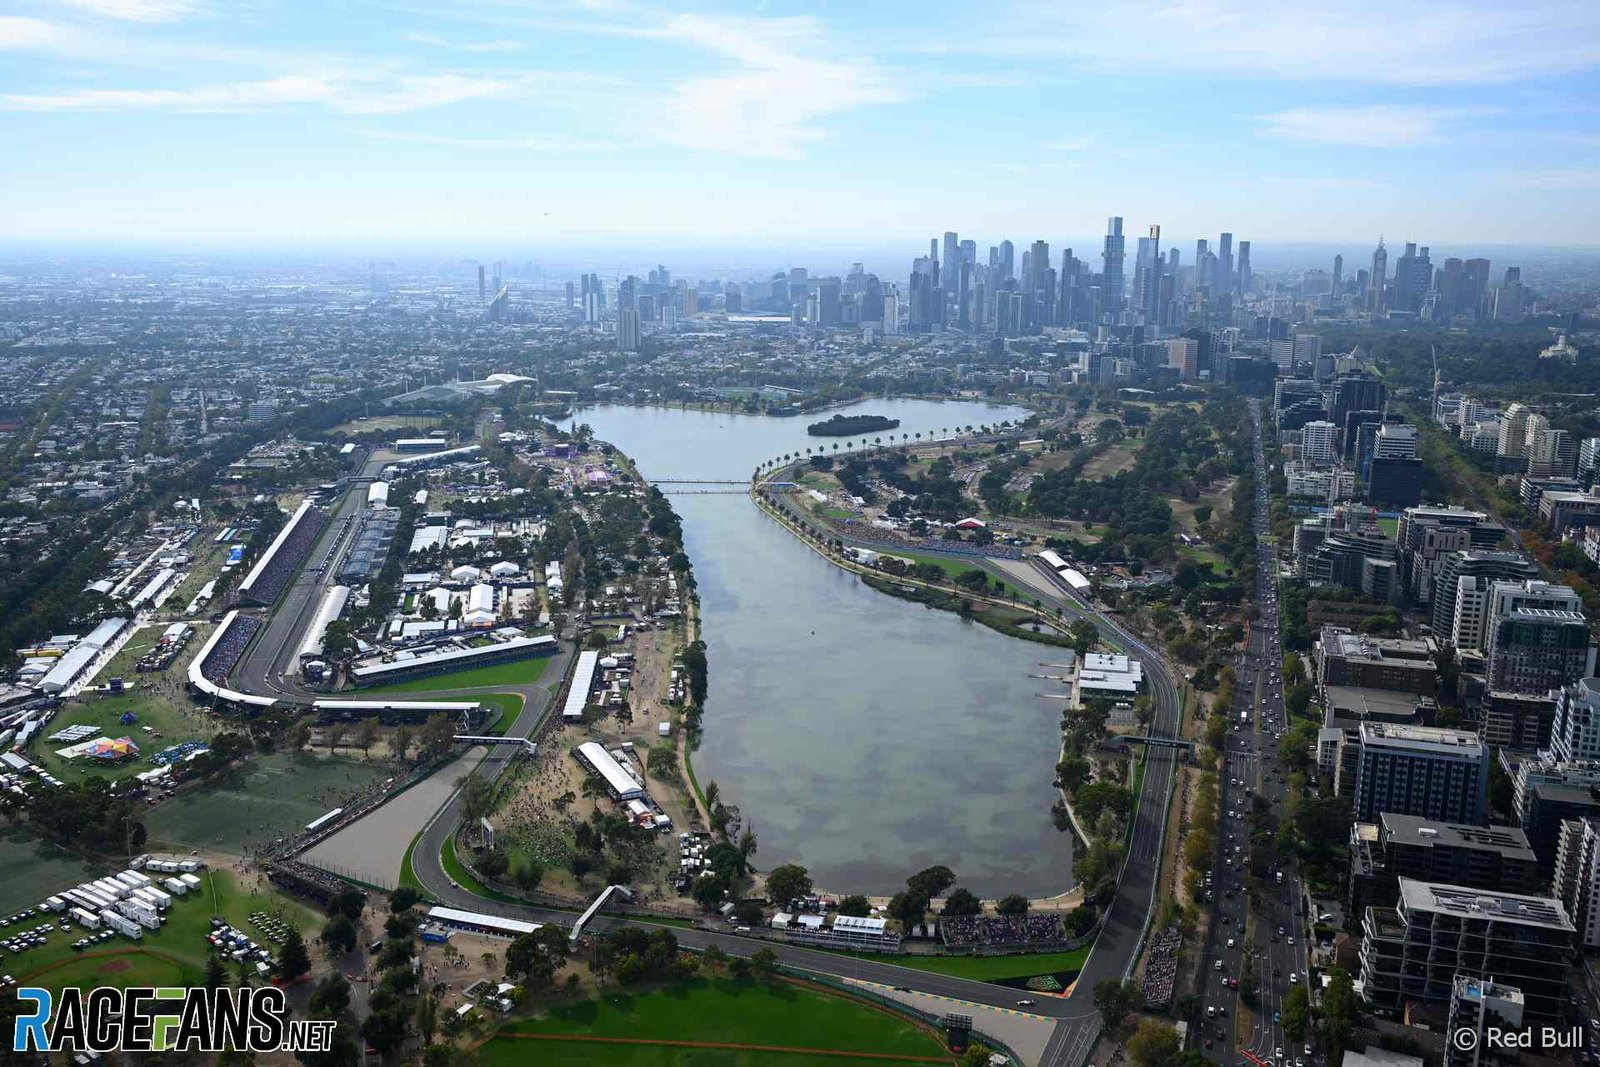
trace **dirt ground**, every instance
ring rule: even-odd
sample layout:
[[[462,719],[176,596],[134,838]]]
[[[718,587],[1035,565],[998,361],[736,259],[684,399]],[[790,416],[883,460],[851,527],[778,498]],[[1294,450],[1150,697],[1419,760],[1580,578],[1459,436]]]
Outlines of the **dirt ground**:
[[[614,803],[607,797],[584,797],[586,773],[572,751],[584,741],[596,740],[613,750],[631,741],[636,771],[645,771],[650,752],[663,746],[674,752],[673,766],[677,766],[678,727],[676,713],[666,702],[672,660],[682,642],[673,629],[634,630],[622,644],[613,643],[608,654],[625,651],[634,653],[628,718],[620,717],[613,708],[592,724],[562,729],[551,743],[542,744],[536,757],[522,768],[492,822],[514,842],[520,829],[538,825],[546,835],[552,828],[570,840],[573,830],[596,810],[614,810]],[[673,832],[659,834],[659,861],[635,873],[642,900],[672,900],[678,897],[670,882],[676,868],[674,846],[677,832],[703,828],[686,783],[675,772],[669,780],[648,774],[644,775],[650,795],[672,821]],[[541,891],[578,897],[584,893],[571,872],[540,857],[545,869]],[[662,738],[657,731],[660,722],[673,723],[673,737]]]

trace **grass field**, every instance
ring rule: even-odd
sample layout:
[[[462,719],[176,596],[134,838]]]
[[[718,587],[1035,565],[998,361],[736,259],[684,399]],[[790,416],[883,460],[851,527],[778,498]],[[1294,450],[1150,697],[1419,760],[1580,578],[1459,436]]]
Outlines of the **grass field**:
[[[151,769],[155,766],[149,759],[155,752],[183,741],[208,738],[216,732],[216,726],[197,709],[177,706],[159,695],[138,692],[117,696],[101,695],[71,701],[56,714],[46,735],[32,742],[29,755],[37,764],[65,781],[77,781],[95,774],[114,780]],[[120,764],[94,763],[84,758],[68,759],[56,755],[56,750],[70,746],[49,740],[48,734],[80,723],[101,727],[100,736],[110,738],[128,737],[139,746],[140,757]],[[130,711],[138,717],[134,724],[121,725],[120,716]],[[146,725],[155,733],[145,732]]]
[[[889,554],[913,560],[919,564],[931,564],[940,568],[952,581],[969,572],[983,569],[975,565],[956,558],[927,554],[904,552],[896,550]],[[1000,586],[1008,592],[1015,592],[1020,598],[1024,594],[1008,581],[1000,580]],[[991,593],[996,580],[994,576],[984,572],[991,582]]]
[[[477,895],[501,902],[522,903],[518,899],[507,894],[500,893],[484,885],[466,869],[459,859],[455,847],[455,837],[447,837],[440,854],[441,866],[448,876],[467,889]],[[412,878],[416,879],[413,871]]]
[[[546,656],[423,678],[391,685],[360,690],[364,694],[382,694],[426,692],[495,686],[532,684],[540,679],[550,663],[550,657]]]
[[[1398,519],[1394,518],[1380,518],[1376,520],[1378,526],[1388,537],[1393,538],[1397,536],[1398,524]]]
[[[1000,956],[938,956],[862,953],[861,958],[929,972],[978,981],[998,981],[1080,971],[1093,945],[1087,945],[1072,951]]]
[[[1081,477],[1087,480],[1107,477],[1130,469],[1138,452],[1143,447],[1143,438],[1126,439],[1108,447],[1105,451],[1096,456],[1085,465]]]
[[[378,431],[385,432],[403,430],[426,431],[437,427],[442,420],[434,417],[420,416],[379,416],[345,422],[335,427],[329,432],[355,434]]]
[[[649,992],[608,994],[603,1000],[588,1000],[558,1008],[543,1017],[510,1024],[478,1051],[484,1067],[536,1062],[545,1065],[631,1064],[640,1067],[727,1067],[775,1063],[836,1065],[873,1062],[870,1058],[853,1059],[848,1053],[887,1055],[947,1063],[951,1060],[935,1034],[891,1014],[851,1000],[787,983],[736,982],[729,980],[704,980],[669,985]],[[817,1052],[816,1056],[800,1051],[782,1053],[640,1045],[610,1045],[582,1041],[518,1040],[509,1034],[531,1034],[756,1045]]]
[[[232,871],[202,871],[203,890],[175,899],[166,913],[167,921],[159,931],[146,931],[141,942],[130,941],[120,935],[81,954],[72,951],[71,942],[83,935],[78,931],[51,934],[47,945],[7,960],[6,965],[21,982],[56,989],[74,985],[83,987],[198,984],[203,974],[209,946],[205,939],[212,915],[220,915],[231,924],[248,932],[254,929],[249,922],[250,913],[258,910],[281,915],[310,939],[320,927],[320,914],[268,888],[254,894],[242,886]]]
[[[10,914],[34,906],[46,896],[84,881],[104,876],[107,871],[72,854],[40,841],[25,831],[11,830],[0,837],[0,913]]]
[[[146,815],[145,822],[151,844],[183,848],[212,848],[237,855],[249,844],[263,844],[275,838],[300,829],[370,783],[390,774],[384,765],[282,752],[255,758],[223,778],[218,784],[165,802]]]

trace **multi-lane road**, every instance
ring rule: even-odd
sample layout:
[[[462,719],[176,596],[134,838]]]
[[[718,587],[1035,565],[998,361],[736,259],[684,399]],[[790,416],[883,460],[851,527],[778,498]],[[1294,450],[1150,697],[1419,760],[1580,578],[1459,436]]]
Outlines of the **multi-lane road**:
[[[1292,987],[1307,981],[1308,934],[1301,910],[1303,897],[1299,871],[1293,863],[1267,868],[1251,893],[1249,815],[1258,797],[1266,800],[1275,819],[1285,816],[1286,779],[1276,751],[1286,725],[1276,581],[1278,564],[1270,535],[1269,490],[1258,405],[1253,404],[1256,493],[1252,523],[1257,535],[1257,600],[1259,614],[1237,667],[1238,685],[1219,784],[1218,860],[1211,876],[1213,919],[1206,943],[1195,1031],[1205,1054],[1219,1063],[1233,1063],[1235,1048],[1263,1061],[1302,1066],[1312,1055],[1308,1045],[1291,1046],[1282,1028],[1282,1006]],[[1257,990],[1248,1028],[1239,1020],[1242,994],[1237,986],[1249,963]]]

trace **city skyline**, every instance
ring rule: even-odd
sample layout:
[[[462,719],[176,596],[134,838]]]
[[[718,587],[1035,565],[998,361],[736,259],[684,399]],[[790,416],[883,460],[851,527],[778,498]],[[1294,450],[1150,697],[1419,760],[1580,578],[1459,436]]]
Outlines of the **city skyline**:
[[[1585,202],[1600,185],[1600,139],[1591,133],[1600,15],[1582,4],[1550,2],[1516,10],[1459,2],[1420,18],[1373,3],[1336,11],[1235,3],[1145,11],[1117,3],[1077,12],[1020,4],[994,12],[941,7],[923,17],[837,7],[661,11],[624,2],[480,6],[467,13],[407,4],[345,6],[328,11],[276,5],[239,12],[188,0],[76,0],[13,4],[0,19],[0,107],[10,128],[14,164],[0,188],[19,211],[0,230],[0,240],[269,247],[501,240],[585,246],[626,238],[643,243],[841,246],[870,232],[874,244],[912,247],[944,228],[1024,242],[1100,233],[1107,215],[1125,215],[1132,235],[1157,222],[1178,242],[1230,228],[1270,243],[1430,242],[1435,246],[1600,244],[1600,223]]]

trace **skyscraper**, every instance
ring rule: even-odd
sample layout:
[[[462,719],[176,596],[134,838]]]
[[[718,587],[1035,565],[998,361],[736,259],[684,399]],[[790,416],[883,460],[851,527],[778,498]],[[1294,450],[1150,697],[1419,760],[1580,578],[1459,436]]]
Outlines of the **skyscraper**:
[[[1378,245],[1373,254],[1371,271],[1369,275],[1366,305],[1367,312],[1375,315],[1382,314],[1385,306],[1384,297],[1387,275],[1387,253],[1381,236]]]
[[[1108,227],[1103,246],[1103,267],[1102,298],[1103,311],[1109,314],[1115,321],[1123,305],[1126,290],[1124,279],[1125,243],[1123,233],[1123,218],[1111,216],[1108,220]]]
[[[1492,692],[1541,694],[1594,674],[1595,654],[1581,600],[1570,587],[1534,580],[1519,582],[1499,582],[1492,585],[1486,610],[1486,679]]]
[[[1343,258],[1342,254],[1337,254],[1334,259],[1332,283],[1333,293],[1337,296],[1341,292],[1343,281]]]
[[[1390,303],[1391,309],[1401,312],[1415,313],[1420,310],[1425,295],[1432,286],[1432,268],[1428,247],[1424,246],[1419,250],[1416,244],[1407,241],[1403,253],[1397,260]]]
[[[952,297],[956,294],[959,280],[959,265],[961,258],[959,235],[953,231],[946,231],[943,236],[943,255],[942,259],[944,291]]]
[[[1232,246],[1233,242],[1233,234],[1225,232],[1220,235],[1218,253],[1220,275],[1216,287],[1219,294],[1231,293],[1233,286],[1234,263]]]
[[[999,250],[999,258],[1000,278],[995,281],[1009,280],[1015,277],[1014,268],[1014,246],[1010,239],[1000,241]]]
[[[619,352],[636,352],[640,349],[642,332],[639,311],[634,307],[619,308],[617,315],[617,338]]]
[[[1239,281],[1238,288],[1241,293],[1249,293],[1251,286],[1251,278],[1252,274],[1250,260],[1251,242],[1247,240],[1239,242],[1238,259],[1238,277]]]
[[[480,264],[477,269],[478,277],[478,290],[480,302],[487,298],[487,292],[486,271],[484,266]]]

